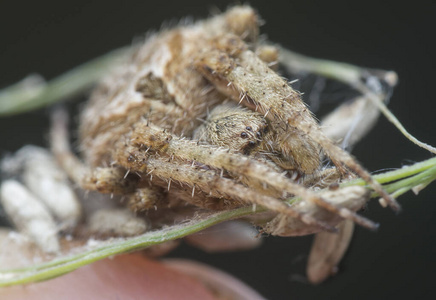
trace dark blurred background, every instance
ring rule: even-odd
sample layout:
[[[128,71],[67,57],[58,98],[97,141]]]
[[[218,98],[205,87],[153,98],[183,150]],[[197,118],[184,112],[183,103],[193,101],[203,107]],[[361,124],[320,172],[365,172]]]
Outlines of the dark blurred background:
[[[252,251],[224,254],[208,254],[184,245],[170,256],[190,258],[213,265],[238,277],[270,299],[350,299],[434,298],[434,287],[436,243],[436,182],[416,196],[409,193],[399,199],[403,206],[403,211],[399,216],[386,209],[381,209],[375,200],[369,206],[366,216],[381,223],[381,227],[377,234],[358,227],[348,253],[340,266],[339,275],[316,287],[304,283],[304,269],[312,237],[290,238],[266,238],[262,247]],[[429,1],[422,1],[388,4],[381,2],[374,4],[359,1],[335,6],[329,1],[315,4],[307,1],[250,1],[267,23],[261,29],[273,41],[307,55],[352,63],[357,65],[398,71],[400,81],[389,106],[410,132],[423,141],[436,145],[434,63],[436,6]],[[162,21],[178,19],[185,16],[206,17],[213,8],[224,9],[234,1],[84,1],[0,1],[0,88],[15,82],[35,71],[49,79],[77,65],[117,47],[130,44],[135,37],[141,37],[148,29],[158,29]],[[371,171],[397,167],[434,156],[411,144],[382,117],[377,126],[354,150],[354,155]],[[47,108],[27,114],[0,119],[1,154],[15,150],[25,144],[47,145]]]

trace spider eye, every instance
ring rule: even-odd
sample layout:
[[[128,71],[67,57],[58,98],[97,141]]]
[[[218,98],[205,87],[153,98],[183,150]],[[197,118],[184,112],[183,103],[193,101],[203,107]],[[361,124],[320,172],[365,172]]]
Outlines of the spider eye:
[[[242,132],[241,135],[242,138],[247,138],[248,136],[249,135],[245,132]]]
[[[251,126],[247,126],[246,129],[246,130],[251,131],[252,131],[252,127]]]
[[[249,141],[244,148],[241,149],[242,151],[245,155],[249,155],[256,146],[258,144],[254,141]]]

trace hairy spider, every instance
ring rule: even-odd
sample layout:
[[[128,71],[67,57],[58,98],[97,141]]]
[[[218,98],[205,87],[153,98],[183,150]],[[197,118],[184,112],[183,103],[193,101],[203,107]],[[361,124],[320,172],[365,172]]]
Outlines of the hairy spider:
[[[372,229],[378,225],[356,213],[369,199],[368,189],[357,187],[336,189],[334,185],[342,178],[356,175],[362,178],[396,211],[400,208],[396,201],[388,195],[360,164],[328,138],[302,100],[299,92],[294,90],[276,71],[282,62],[278,48],[259,40],[259,18],[250,6],[236,6],[225,13],[197,23],[163,31],[148,38],[144,45],[133,47],[125,61],[96,88],[80,117],[79,137],[82,161],[70,152],[64,114],[55,114],[52,135],[52,149],[59,163],[73,182],[85,190],[126,197],[130,208],[135,212],[145,212],[152,219],[151,227],[159,227],[167,217],[161,211],[173,211],[188,206],[211,210],[222,210],[251,204],[262,206],[273,212],[272,220],[266,223],[254,220],[266,232],[284,236],[308,234],[325,230],[336,231],[336,226],[345,218]],[[303,200],[291,205],[283,201],[294,194]],[[316,193],[312,187],[326,187],[333,183],[331,191]],[[335,166],[328,168],[322,166],[323,157],[329,158]],[[143,224],[141,230],[149,228]]]
[[[275,64],[278,56],[277,49],[258,43],[258,16],[249,6],[233,7],[226,13],[193,25],[175,28],[150,37],[144,45],[134,50],[129,61],[101,83],[92,95],[80,118],[80,140],[85,166],[66,168],[73,180],[85,189],[117,194],[129,195],[131,206],[136,210],[145,210],[161,204],[166,195],[186,195],[178,197],[197,206],[213,209],[224,209],[249,203],[258,204],[282,214],[297,218],[308,224],[332,231],[335,224],[329,224],[300,212],[281,201],[290,195],[297,195],[343,217],[372,228],[374,224],[344,207],[338,207],[310,190],[304,184],[304,177],[319,176],[322,154],[328,155],[336,167],[331,170],[345,176],[348,168],[365,180],[395,209],[399,209],[398,205],[349,154],[339,148],[325,136],[298,93],[267,64]],[[69,154],[55,143],[54,150],[63,165],[67,165]]]

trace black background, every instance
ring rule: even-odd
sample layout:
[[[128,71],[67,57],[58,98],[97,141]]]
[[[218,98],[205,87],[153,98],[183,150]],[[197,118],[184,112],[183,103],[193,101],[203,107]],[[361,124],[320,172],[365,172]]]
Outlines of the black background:
[[[399,199],[404,209],[399,216],[372,203],[365,215],[381,223],[381,227],[377,234],[357,227],[354,239],[336,277],[316,288],[300,281],[312,237],[292,238],[267,238],[261,248],[246,252],[210,255],[184,245],[170,256],[186,257],[205,262],[233,274],[246,282],[270,299],[372,299],[402,297],[434,297],[436,218],[435,183],[416,197],[410,193]],[[436,6],[424,1],[402,4],[356,2],[335,6],[328,1],[318,4],[302,1],[250,1],[267,23],[261,29],[271,40],[304,54],[371,67],[396,70],[400,80],[389,107],[408,129],[421,140],[436,145],[434,63],[434,46]],[[176,20],[184,16],[205,17],[214,6],[223,9],[232,1],[166,1],[16,1],[12,2],[0,1],[0,86],[11,84],[32,72],[37,72],[49,79],[79,64],[115,48],[126,45],[149,29],[158,29],[163,20]],[[392,125],[382,118],[375,129],[355,148],[354,155],[371,171],[396,167],[433,156],[408,142]],[[32,113],[0,119],[1,154],[15,150],[27,143],[46,145],[47,109]]]

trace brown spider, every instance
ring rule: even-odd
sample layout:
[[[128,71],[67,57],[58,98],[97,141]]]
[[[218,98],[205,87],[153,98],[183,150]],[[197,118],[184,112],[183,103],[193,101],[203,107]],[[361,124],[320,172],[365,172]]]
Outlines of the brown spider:
[[[150,37],[144,45],[135,49],[127,63],[103,81],[93,94],[81,116],[80,129],[81,148],[85,162],[84,167],[65,168],[73,180],[85,189],[117,194],[129,194],[131,206],[136,210],[144,210],[160,205],[168,193],[198,206],[213,209],[224,209],[249,203],[258,204],[282,214],[301,219],[304,223],[331,230],[336,226],[302,213],[281,201],[290,195],[297,195],[343,217],[373,229],[374,224],[344,207],[338,207],[313,192],[294,178],[319,176],[321,155],[326,154],[337,166],[331,170],[345,176],[349,168],[365,180],[397,211],[399,206],[350,155],[338,147],[326,137],[296,91],[267,64],[276,62],[278,52],[269,46],[264,47],[258,43],[258,17],[249,6],[232,8],[226,13],[190,26],[180,27]],[[68,163],[68,152],[55,144],[54,150],[63,165]]]
[[[133,48],[125,62],[102,82],[93,93],[80,118],[80,146],[83,162],[69,151],[65,119],[60,113],[55,116],[52,137],[52,149],[59,163],[73,182],[85,190],[128,197],[128,206],[135,212],[146,212],[155,221],[154,228],[163,222],[162,211],[175,210],[186,205],[211,210],[222,210],[251,204],[263,206],[273,212],[269,222],[255,221],[269,233],[286,236],[308,234],[325,230],[337,231],[336,226],[345,218],[374,230],[378,225],[355,213],[369,198],[369,190],[359,187],[341,188],[317,194],[311,187],[326,187],[353,173],[362,178],[396,211],[401,207],[390,197],[360,164],[325,135],[297,92],[276,71],[280,59],[279,48],[258,41],[259,19],[253,9],[247,6],[237,6],[220,15],[191,25],[177,27],[149,37],[145,44]],[[304,200],[291,205],[283,201],[294,194]],[[321,162],[325,155],[336,167],[322,168]]]

